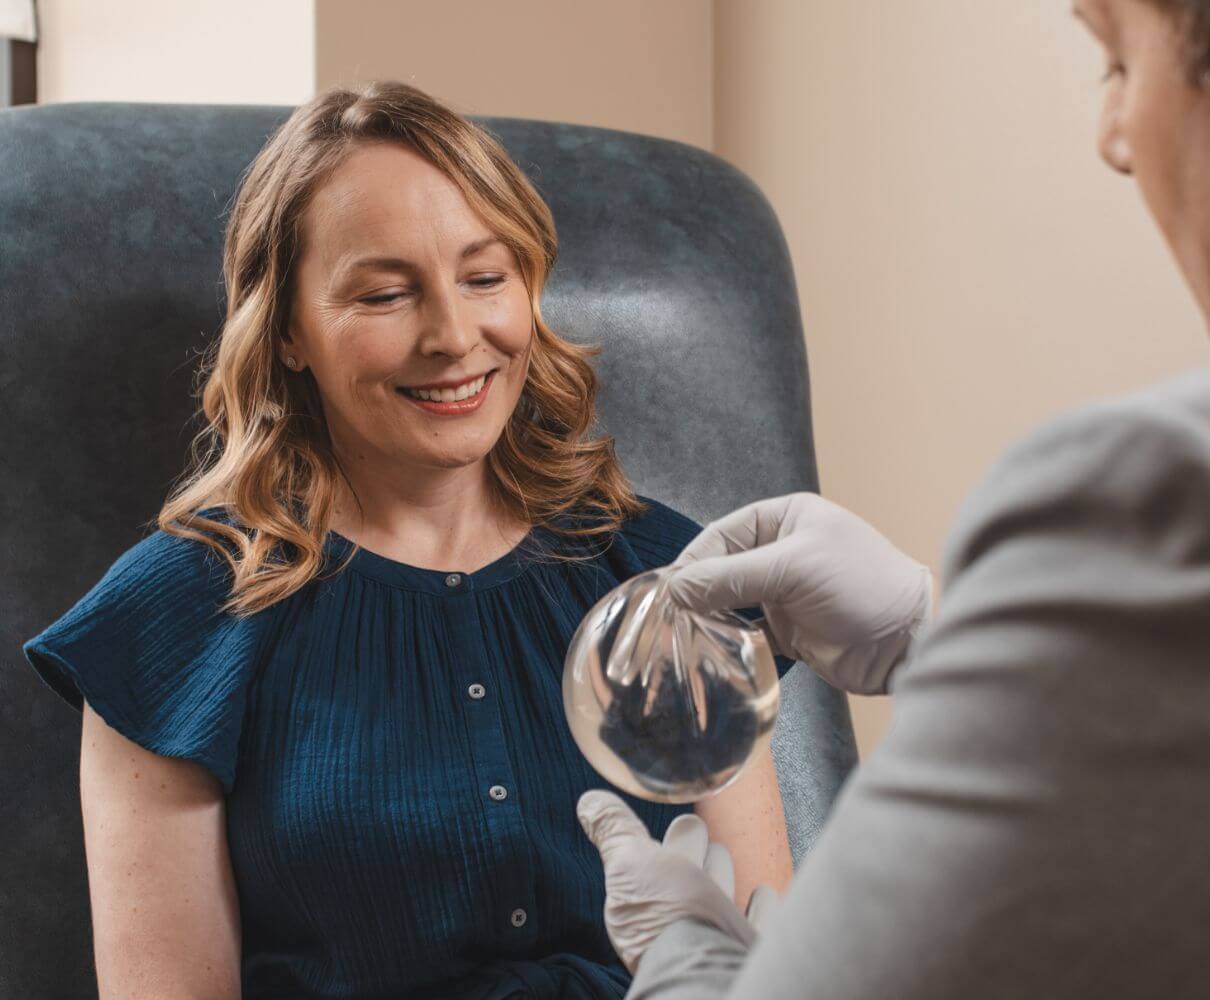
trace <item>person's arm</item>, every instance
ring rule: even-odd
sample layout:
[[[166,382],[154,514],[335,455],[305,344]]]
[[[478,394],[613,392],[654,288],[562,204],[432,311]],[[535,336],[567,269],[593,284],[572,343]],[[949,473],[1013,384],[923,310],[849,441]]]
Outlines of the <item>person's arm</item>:
[[[735,902],[741,911],[746,909],[751,892],[757,885],[765,884],[784,894],[794,874],[780,791],[771,750],[767,747],[733,783],[718,793],[694,803],[694,811],[706,824],[711,840],[723,844],[731,854],[735,875]]]
[[[629,998],[645,1000],[716,997],[811,1000],[966,1000],[1037,996],[1192,997],[1203,993],[1210,970],[1203,939],[1210,920],[1206,831],[1210,829],[1210,789],[1204,773],[1210,750],[1210,420],[1189,410],[1123,401],[1064,418],[1012,451],[963,509],[948,550],[945,598],[937,618],[897,681],[892,728],[848,784],[785,899],[747,957],[720,930],[686,919],[670,926],[642,956]]]
[[[223,791],[216,777],[198,762],[157,755],[113,730],[85,701],[81,734],[80,789],[99,997],[135,1000],[171,997],[186,1000],[237,1000],[241,995],[240,963],[241,936],[238,900],[227,848]]]

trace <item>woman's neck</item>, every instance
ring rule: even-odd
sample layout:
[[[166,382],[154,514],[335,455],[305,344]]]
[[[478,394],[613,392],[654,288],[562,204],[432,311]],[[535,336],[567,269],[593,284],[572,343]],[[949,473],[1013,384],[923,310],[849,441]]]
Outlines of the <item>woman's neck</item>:
[[[509,516],[497,501],[486,462],[481,461],[470,466],[446,470],[425,479],[412,477],[406,488],[377,477],[355,484],[361,502],[360,511],[345,483],[341,482],[330,528],[363,547],[388,558],[422,568],[445,569],[459,568],[470,573],[509,552],[524,538],[530,526]]]

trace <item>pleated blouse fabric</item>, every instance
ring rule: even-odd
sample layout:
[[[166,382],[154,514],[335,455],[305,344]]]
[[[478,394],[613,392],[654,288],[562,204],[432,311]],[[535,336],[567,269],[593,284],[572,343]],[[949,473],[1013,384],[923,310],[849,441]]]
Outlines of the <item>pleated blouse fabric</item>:
[[[154,753],[199,761],[217,776],[226,795],[227,835],[241,911],[243,1000],[278,998],[501,1000],[508,998],[622,998],[631,982],[603,927],[604,884],[600,858],[575,819],[576,799],[590,787],[612,787],[581,757],[564,716],[561,681],[568,642],[587,610],[610,589],[639,572],[671,561],[702,526],[649,496],[647,511],[630,519],[583,563],[560,564],[542,553],[577,545],[540,526],[508,554],[473,572],[413,567],[362,548],[341,568],[354,543],[333,532],[326,537],[326,572],[289,598],[243,620],[217,610],[228,593],[230,573],[222,557],[201,543],[156,531],[128,549],[69,611],[22,647],[39,676],[78,712],[86,700],[111,727]],[[622,794],[657,839],[690,805],[660,805]],[[793,664],[779,657],[779,676]]]

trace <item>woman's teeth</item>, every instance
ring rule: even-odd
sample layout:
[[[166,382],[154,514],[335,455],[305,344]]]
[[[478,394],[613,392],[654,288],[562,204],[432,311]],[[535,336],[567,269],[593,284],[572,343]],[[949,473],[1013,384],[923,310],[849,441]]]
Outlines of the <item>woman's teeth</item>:
[[[471,382],[466,383],[456,388],[448,388],[431,390],[404,388],[404,393],[419,399],[444,402],[451,402],[465,399],[478,393],[483,387],[486,381],[486,375]]]

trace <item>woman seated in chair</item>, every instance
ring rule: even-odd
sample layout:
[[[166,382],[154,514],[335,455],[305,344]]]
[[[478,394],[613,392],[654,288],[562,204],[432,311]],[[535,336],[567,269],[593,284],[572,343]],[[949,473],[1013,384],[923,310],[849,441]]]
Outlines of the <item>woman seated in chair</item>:
[[[125,995],[134,983],[157,982],[161,994],[260,997],[623,997],[630,979],[604,933],[602,865],[574,815],[581,792],[606,785],[577,751],[563,713],[560,675],[569,640],[587,609],[622,579],[673,560],[701,525],[629,487],[608,437],[591,437],[597,383],[585,348],[561,339],[542,322],[539,300],[558,245],[550,209],[493,137],[410,86],[381,82],[360,93],[332,89],[296,110],[259,153],[242,180],[225,238],[226,323],[204,365],[203,428],[192,466],[162,508],[157,530],[127,551],[67,614],[24,647],[45,680],[84,711],[80,784],[101,995]],[[735,859],[739,907],[758,882],[785,888],[792,869],[773,762],[766,752],[733,786],[693,807],[626,799],[658,838],[677,814],[694,808]]]

